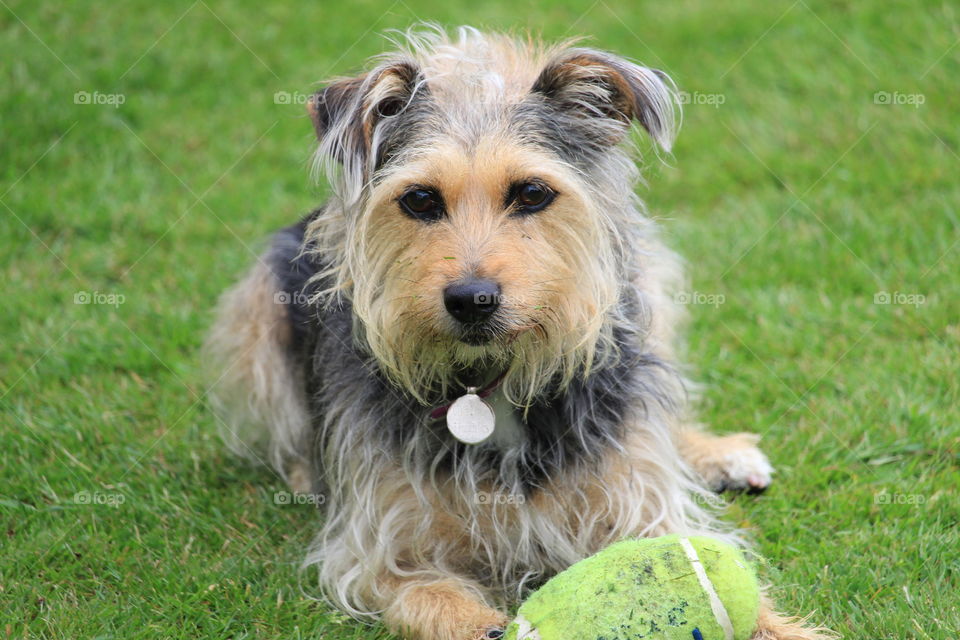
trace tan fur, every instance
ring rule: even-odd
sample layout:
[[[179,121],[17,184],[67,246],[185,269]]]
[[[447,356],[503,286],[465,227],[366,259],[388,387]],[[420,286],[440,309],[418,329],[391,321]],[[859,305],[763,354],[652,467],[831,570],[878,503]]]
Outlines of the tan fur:
[[[295,377],[284,351],[291,337],[285,305],[279,303],[275,278],[266,265],[258,262],[244,279],[222,296],[218,308],[218,316],[205,345],[205,364],[211,371],[210,399],[219,416],[222,436],[230,448],[239,455],[258,458],[266,452],[270,463],[284,476],[289,462],[300,458],[299,438],[308,423],[302,382]]]
[[[563,96],[578,105],[618,87],[623,95],[638,81],[649,90],[653,114],[663,122],[650,133],[667,149],[673,132],[672,92],[653,71],[601,53],[548,47],[464,29],[457,39],[409,34],[407,49],[358,79],[340,81],[338,92],[365,92],[349,116],[326,123],[328,104],[311,102],[310,110],[322,139],[317,158],[330,172],[334,195],[306,230],[316,262],[330,265],[314,279],[328,287],[314,301],[318,306],[346,297],[351,302],[358,341],[368,347],[379,369],[411,397],[423,400],[429,388],[449,390],[456,372],[479,362],[504,375],[498,392],[521,411],[559,376],[565,385],[576,375],[617,359],[613,325],[633,331],[645,351],[668,363],[675,363],[683,309],[672,298],[682,283],[680,260],[662,244],[632,189],[638,175],[626,144],[626,117],[640,118],[622,94],[596,135],[612,143],[586,170],[510,132],[505,109],[523,99],[545,66],[554,60],[574,80]],[[324,524],[305,562],[316,565],[325,594],[341,609],[359,618],[381,615],[391,629],[418,640],[478,640],[487,627],[505,624],[507,607],[522,595],[531,577],[544,579],[623,537],[702,533],[736,541],[738,537],[717,520],[704,484],[750,474],[766,464],[751,435],[712,436],[678,419],[686,392],[680,376],[650,372],[648,382],[672,402],[627,409],[621,417],[627,436],[612,444],[601,462],[556,470],[529,494],[464,453],[455,470],[445,475],[408,454],[357,441],[342,415],[355,399],[348,396],[314,420],[323,446],[314,463],[329,482]],[[285,350],[290,338],[283,305],[275,304],[276,279],[262,263],[226,295],[208,347],[223,376],[214,387],[231,443],[242,448],[266,435],[270,458],[298,492],[310,487],[303,439],[308,423],[304,383]],[[460,342],[441,298],[444,287],[467,276],[495,279],[502,288],[502,334],[481,347]],[[382,107],[409,98],[408,69],[417,68],[436,106],[422,140],[412,140],[370,180]],[[503,200],[513,182],[541,180],[559,195],[543,215],[511,216]],[[426,224],[402,214],[396,200],[414,184],[441,190],[447,209],[442,219]],[[826,637],[776,613],[765,598],[756,640],[809,640]],[[358,123],[368,154],[356,153],[351,136]],[[619,302],[635,294],[641,308],[627,312]],[[504,489],[514,491],[503,501],[489,497]]]
[[[307,494],[311,492],[312,488],[311,471],[308,465],[302,461],[296,461],[289,464],[287,475],[287,481],[291,491],[295,493]]]
[[[496,346],[510,368],[502,387],[517,404],[528,403],[560,366],[570,377],[578,367],[593,361],[593,346],[606,329],[603,320],[618,295],[613,257],[606,248],[606,232],[599,216],[584,215],[597,205],[566,166],[541,151],[492,134],[468,152],[456,145],[441,145],[420,161],[407,164],[381,180],[373,190],[369,214],[358,223],[353,250],[363,269],[352,274],[354,310],[366,329],[366,337],[378,359],[405,390],[420,391],[435,381],[429,375],[474,358],[476,349],[462,344],[450,334],[452,321],[442,306],[442,291],[449,283],[471,275],[495,279],[503,285],[501,307],[509,327]],[[535,177],[546,181],[561,194],[548,215],[537,221],[513,216],[503,210],[503,195],[512,182]],[[397,213],[396,198],[411,184],[443,185],[449,220],[428,226]]]
[[[761,598],[761,606],[758,618],[758,626],[751,640],[831,640],[841,637],[827,628],[817,626],[808,626],[805,618],[786,616],[776,612],[769,596],[765,594]]]
[[[384,621],[390,627],[399,631],[407,638],[418,640],[480,640],[488,629],[506,626],[507,616],[485,603],[479,596],[482,591],[480,587],[461,578],[438,578],[413,580],[393,580],[392,591],[393,595],[384,613]]]

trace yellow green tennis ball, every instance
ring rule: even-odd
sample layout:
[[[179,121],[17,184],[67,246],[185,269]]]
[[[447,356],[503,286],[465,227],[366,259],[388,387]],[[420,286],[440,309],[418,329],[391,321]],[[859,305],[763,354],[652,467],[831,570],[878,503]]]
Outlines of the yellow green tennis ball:
[[[712,538],[671,535],[657,538],[626,540],[612,545],[600,552],[573,565],[550,580],[525,601],[507,630],[504,640],[637,640],[748,640],[756,629],[760,596],[756,574],[737,548]]]

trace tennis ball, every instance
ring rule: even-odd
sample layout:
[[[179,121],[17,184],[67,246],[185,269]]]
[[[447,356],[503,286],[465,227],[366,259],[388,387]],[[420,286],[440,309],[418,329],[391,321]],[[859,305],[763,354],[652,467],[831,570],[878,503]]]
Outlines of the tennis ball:
[[[759,609],[759,587],[755,573],[737,548],[712,538],[671,535],[655,538],[628,540],[613,544],[600,552],[573,565],[547,582],[523,603],[505,635],[505,640],[636,640],[748,640],[755,630]]]

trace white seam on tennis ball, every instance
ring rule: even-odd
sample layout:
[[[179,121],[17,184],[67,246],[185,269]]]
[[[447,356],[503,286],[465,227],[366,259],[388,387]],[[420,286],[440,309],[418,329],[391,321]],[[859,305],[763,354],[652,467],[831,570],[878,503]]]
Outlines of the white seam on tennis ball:
[[[529,621],[523,616],[518,614],[514,621],[518,626],[517,640],[542,640],[538,630],[534,629]]]
[[[700,560],[696,550],[687,538],[680,538],[679,541],[692,565],[695,573],[710,602],[711,609],[718,623],[723,629],[727,640],[734,640],[734,631],[732,623],[726,610],[706,572]]]

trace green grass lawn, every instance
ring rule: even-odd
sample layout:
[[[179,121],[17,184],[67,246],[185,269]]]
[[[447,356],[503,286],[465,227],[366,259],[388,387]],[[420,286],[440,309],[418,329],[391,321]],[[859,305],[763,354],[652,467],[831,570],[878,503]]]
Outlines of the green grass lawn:
[[[272,494],[285,488],[274,474],[226,455],[218,442],[199,370],[198,349],[217,295],[241,272],[271,230],[294,220],[324,197],[306,175],[312,132],[300,101],[322,78],[354,71],[385,46],[379,33],[420,20],[539,31],[549,38],[584,33],[597,45],[668,70],[690,98],[678,144],[665,166],[649,157],[644,195],[674,246],[690,260],[692,319],[688,358],[705,386],[704,419],[720,430],[757,430],[779,472],[766,496],[733,498],[726,518],[752,530],[784,609],[808,613],[851,638],[955,638],[960,628],[960,394],[957,377],[960,358],[960,10],[946,2],[776,2],[469,2],[458,0],[316,3],[194,2],[62,3],[0,1],[0,279],[0,638],[380,638],[386,632],[347,621],[316,600],[312,576],[297,569],[318,517],[309,505],[276,505]]]

